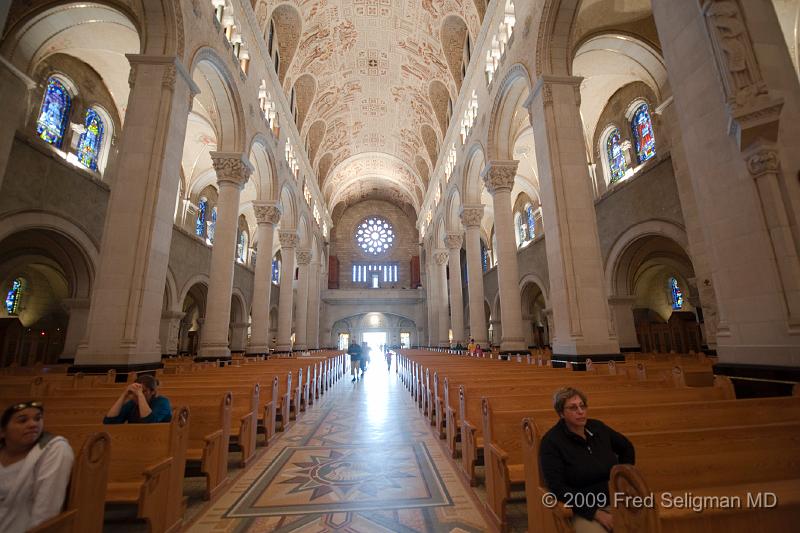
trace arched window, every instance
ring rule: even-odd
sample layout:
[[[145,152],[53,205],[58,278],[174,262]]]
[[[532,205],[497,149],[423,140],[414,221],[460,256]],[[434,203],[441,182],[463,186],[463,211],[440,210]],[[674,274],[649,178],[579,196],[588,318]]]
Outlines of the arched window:
[[[213,244],[215,236],[216,223],[217,217],[217,208],[213,207],[211,210],[211,215],[207,225],[207,244]]]
[[[619,129],[615,128],[608,134],[606,142],[606,152],[610,175],[609,183],[613,183],[623,178],[627,170],[627,167],[622,146],[621,137]]]
[[[205,237],[206,233],[206,220],[207,214],[208,200],[203,197],[200,201],[198,205],[198,215],[196,220],[195,231],[196,235],[200,237]]]
[[[50,77],[48,81],[37,122],[37,133],[41,139],[57,147],[61,147],[64,135],[69,119],[69,114],[71,106],[71,96],[65,85],[57,77]]]
[[[631,125],[632,131],[636,146],[637,159],[640,164],[650,159],[656,155],[655,148],[655,142],[650,114],[647,103],[642,103],[634,113]]]
[[[84,132],[81,134],[77,151],[77,156],[80,162],[86,167],[97,172],[100,151],[102,143],[105,127],[101,118],[95,109],[89,108],[86,113],[84,124]]]
[[[683,306],[683,294],[675,277],[670,277],[668,281],[669,288],[671,300],[671,303],[673,310],[680,310]]]
[[[526,239],[527,232],[527,228],[525,223],[524,218],[521,213],[516,213],[515,217],[516,239],[516,243],[518,247],[525,243]]]
[[[480,240],[480,248],[482,264],[482,268],[483,272],[488,271],[490,263],[489,252],[483,240]]]
[[[527,221],[528,231],[528,238],[531,240],[535,238],[535,221],[534,210],[531,204],[527,204],[525,208],[525,212]]]
[[[240,228],[238,237],[237,242],[237,261],[243,264],[247,262],[247,256],[249,236],[246,230]]]
[[[7,295],[5,302],[5,305],[8,315],[14,316],[18,315],[21,308],[22,297],[25,286],[25,281],[21,278],[17,278],[13,280],[11,288]]]
[[[492,240],[492,264],[495,265],[497,264],[497,237],[495,232],[493,232],[491,242]]]
[[[275,257],[272,262],[271,273],[272,271],[271,279],[272,283],[277,285],[280,283],[281,261]]]

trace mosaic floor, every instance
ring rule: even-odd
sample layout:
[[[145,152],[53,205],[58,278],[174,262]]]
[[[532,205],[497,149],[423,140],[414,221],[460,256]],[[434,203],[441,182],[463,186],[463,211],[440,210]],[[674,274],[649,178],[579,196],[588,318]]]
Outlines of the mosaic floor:
[[[454,465],[399,381],[393,369],[390,375],[382,365],[373,365],[362,380],[355,383],[343,379],[266,450],[256,462],[236,479],[227,491],[196,519],[188,531],[195,532],[384,532],[480,532],[489,530],[479,509],[480,503],[458,475]]]

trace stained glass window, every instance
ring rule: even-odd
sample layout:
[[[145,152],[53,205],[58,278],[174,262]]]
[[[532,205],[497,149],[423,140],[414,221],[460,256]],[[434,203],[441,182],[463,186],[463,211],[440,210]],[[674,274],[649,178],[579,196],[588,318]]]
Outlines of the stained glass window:
[[[211,211],[211,215],[207,230],[207,241],[209,244],[213,244],[215,236],[216,223],[217,217],[217,210],[214,206]]]
[[[68,90],[61,81],[54,77],[51,77],[48,82],[40,112],[37,122],[37,133],[41,139],[57,147],[61,147],[65,130],[68,122],[71,103],[71,97]]]
[[[240,230],[237,242],[237,260],[241,263],[246,263],[246,257],[248,245],[248,235],[246,231]]]
[[[99,155],[104,132],[104,125],[102,119],[95,109],[89,108],[86,113],[84,124],[85,131],[81,134],[78,146],[77,156],[80,162],[86,167],[92,170],[97,170]]]
[[[652,127],[652,123],[647,104],[643,103],[635,111],[632,121],[633,136],[635,140],[637,156],[638,162],[641,164],[655,156],[655,141]]]
[[[529,239],[534,239],[535,235],[535,224],[534,209],[529,203],[526,207],[526,216],[527,220],[528,230]]]
[[[6,310],[9,315],[18,315],[21,305],[22,295],[24,288],[24,281],[20,278],[16,278],[12,283],[11,289],[8,293],[5,302]]]
[[[520,213],[517,213],[515,218],[517,233],[517,246],[521,246],[526,241],[527,229],[525,224],[524,219]]]
[[[208,202],[206,198],[201,198],[198,207],[198,215],[196,221],[195,231],[197,236],[201,237],[205,237],[206,227],[206,214]]]
[[[620,131],[615,128],[608,136],[606,143],[606,149],[610,173],[610,183],[613,183],[623,178],[627,170],[627,165],[625,159],[621,141]]]
[[[373,255],[377,255],[386,252],[392,246],[395,237],[392,225],[383,218],[374,216],[366,219],[357,227],[356,234],[356,241],[359,247],[366,253]]]
[[[280,278],[281,262],[277,259],[273,259],[272,264],[272,283],[279,284]]]
[[[482,265],[483,272],[486,272],[489,268],[490,261],[489,260],[489,253],[487,248],[482,239],[480,242],[480,246]]]
[[[671,297],[671,302],[673,310],[680,310],[683,305],[683,296],[682,291],[679,286],[677,279],[674,277],[672,277],[668,280]]]

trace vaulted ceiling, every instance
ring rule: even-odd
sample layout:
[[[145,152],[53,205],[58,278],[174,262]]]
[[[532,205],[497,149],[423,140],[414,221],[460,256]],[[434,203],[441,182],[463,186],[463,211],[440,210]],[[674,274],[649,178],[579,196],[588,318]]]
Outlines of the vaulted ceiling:
[[[278,38],[283,62],[285,49],[292,56],[281,77],[287,96],[295,89],[301,137],[308,142],[312,166],[318,174],[321,189],[331,210],[339,203],[374,197],[403,201],[419,209],[428,180],[436,163],[445,125],[442,119],[450,99],[455,103],[460,85],[460,63],[466,31],[474,38],[481,26],[474,0],[296,0],[290,3],[281,3],[270,12]]]

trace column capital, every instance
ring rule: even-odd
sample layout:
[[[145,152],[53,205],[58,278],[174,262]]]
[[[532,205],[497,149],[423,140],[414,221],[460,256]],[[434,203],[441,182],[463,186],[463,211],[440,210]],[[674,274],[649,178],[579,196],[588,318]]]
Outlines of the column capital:
[[[513,187],[516,174],[519,162],[515,160],[497,160],[493,161],[489,161],[481,174],[485,186],[490,194],[494,195],[499,191],[510,191]]]
[[[281,209],[274,203],[259,202],[253,204],[256,218],[258,224],[269,224],[276,225],[279,223],[281,215]]]
[[[756,179],[767,174],[774,174],[778,172],[780,165],[780,158],[777,150],[774,146],[764,145],[754,147],[745,154],[748,170],[751,176]]]
[[[294,230],[283,230],[279,232],[279,240],[282,248],[296,248],[299,241],[299,237]]]
[[[228,182],[241,188],[245,185],[253,171],[253,167],[247,158],[245,154],[238,152],[221,152],[215,151],[210,153],[214,169],[216,173],[218,183]]]
[[[308,265],[311,261],[313,253],[308,249],[300,249],[302,250],[297,250],[296,255],[296,260],[298,265]]]
[[[455,233],[451,233],[446,235],[444,239],[444,243],[448,250],[459,250],[461,247],[463,242],[463,238],[461,234]]]
[[[442,266],[446,265],[448,261],[449,257],[449,253],[443,249],[436,249],[433,253],[433,258],[437,265]]]
[[[464,205],[461,210],[460,217],[463,224],[466,228],[480,226],[484,212],[484,205]]]
[[[555,85],[565,85],[572,86],[574,90],[576,98],[576,104],[580,106],[580,87],[584,77],[568,76],[541,75],[536,81],[532,90],[523,105],[528,110],[530,115],[533,116],[533,106],[537,97],[541,94],[544,105],[552,105],[553,101],[552,88]]]
[[[167,56],[143,54],[125,54],[131,66],[128,83],[132,91],[136,81],[137,72],[139,65],[160,65],[165,67],[162,82],[162,86],[174,92],[177,77],[179,74],[189,88],[190,94],[190,102],[195,96],[201,92],[199,88],[194,81],[191,75],[177,56]]]

